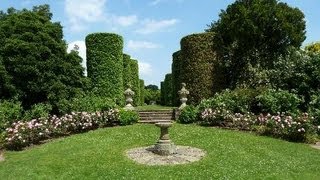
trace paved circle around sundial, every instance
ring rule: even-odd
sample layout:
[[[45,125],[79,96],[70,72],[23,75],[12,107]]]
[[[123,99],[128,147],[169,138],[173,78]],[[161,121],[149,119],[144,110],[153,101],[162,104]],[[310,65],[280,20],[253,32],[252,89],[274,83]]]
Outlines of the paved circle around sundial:
[[[140,147],[131,149],[126,152],[126,155],[131,159],[138,163],[142,164],[151,165],[171,165],[184,164],[191,163],[197,161],[198,161],[205,156],[206,152],[198,148],[196,148],[188,146],[176,146],[176,153],[167,156],[163,156],[153,153],[153,150],[154,146],[150,146],[146,147]]]

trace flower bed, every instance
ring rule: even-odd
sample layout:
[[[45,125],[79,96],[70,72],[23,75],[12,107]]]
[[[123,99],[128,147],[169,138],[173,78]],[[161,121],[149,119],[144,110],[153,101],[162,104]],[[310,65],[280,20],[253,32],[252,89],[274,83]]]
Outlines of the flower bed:
[[[4,146],[9,149],[18,150],[23,148],[32,144],[36,144],[43,140],[55,137],[63,136],[95,129],[99,127],[103,127],[112,125],[119,124],[119,111],[116,109],[110,109],[112,110],[101,112],[90,113],[84,112],[72,112],[71,114],[67,114],[61,117],[58,117],[54,115],[47,118],[43,118],[33,119],[30,121],[25,121],[27,122],[20,121],[12,123],[11,127],[5,129],[5,137]]]
[[[261,114],[259,115],[255,115],[252,113],[233,113],[229,111],[222,108],[215,109],[207,108],[201,112],[201,114],[199,122],[200,124],[217,126],[230,128],[242,130],[249,130],[257,132],[258,134],[271,136],[297,142],[309,142],[314,140],[312,138],[316,137],[317,133],[320,134],[320,126],[312,125],[313,117],[306,113],[302,113],[295,117],[284,114],[285,113],[274,115],[269,114],[265,115]]]

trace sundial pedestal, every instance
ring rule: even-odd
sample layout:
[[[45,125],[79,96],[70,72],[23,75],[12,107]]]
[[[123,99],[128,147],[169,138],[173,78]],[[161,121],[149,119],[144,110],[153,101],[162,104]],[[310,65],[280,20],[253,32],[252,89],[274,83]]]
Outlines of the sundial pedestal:
[[[153,154],[154,153],[162,156],[166,156],[171,155],[176,153],[176,148],[174,144],[175,143],[172,143],[169,137],[168,128],[172,126],[172,123],[170,122],[162,122],[154,124],[158,127],[160,127],[161,131],[160,137],[158,141],[154,146]]]

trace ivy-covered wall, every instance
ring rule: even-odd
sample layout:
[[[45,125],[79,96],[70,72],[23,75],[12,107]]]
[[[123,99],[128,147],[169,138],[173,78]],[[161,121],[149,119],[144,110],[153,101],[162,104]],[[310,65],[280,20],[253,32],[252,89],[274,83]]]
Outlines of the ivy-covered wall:
[[[123,90],[124,92],[123,81],[123,38],[117,34],[109,33],[94,33],[88,35],[85,40],[86,44],[87,54],[87,68],[88,76],[91,80],[93,87],[93,92],[100,96],[110,98],[115,100],[119,104],[124,104]]]

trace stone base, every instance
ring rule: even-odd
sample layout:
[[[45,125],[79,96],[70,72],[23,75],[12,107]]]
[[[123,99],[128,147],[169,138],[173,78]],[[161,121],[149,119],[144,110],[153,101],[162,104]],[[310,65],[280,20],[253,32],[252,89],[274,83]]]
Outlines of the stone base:
[[[2,151],[0,151],[0,162],[5,160],[4,156]]]
[[[153,165],[174,165],[191,163],[197,161],[198,161],[203,157],[204,157],[206,153],[202,150],[197,148],[186,146],[176,146],[176,153],[166,156],[164,156],[153,153],[154,149],[154,146],[151,146],[147,147],[142,147],[131,149],[127,151],[127,156],[134,161],[138,163],[152,166]]]
[[[153,153],[164,156],[171,155],[176,153],[176,148],[173,142],[172,144],[170,140],[159,140],[157,144],[155,144],[153,149]]]

